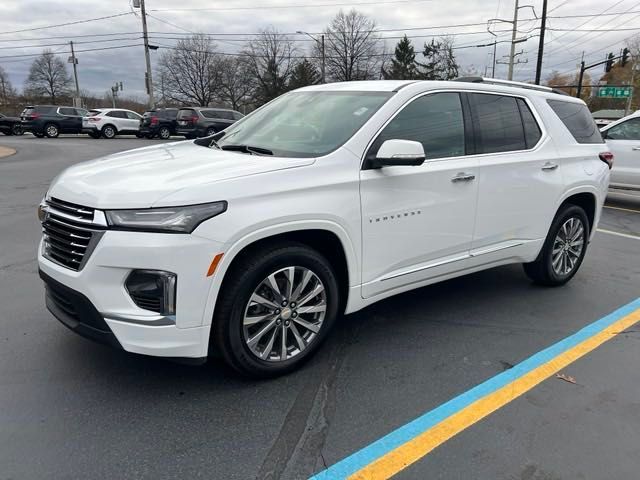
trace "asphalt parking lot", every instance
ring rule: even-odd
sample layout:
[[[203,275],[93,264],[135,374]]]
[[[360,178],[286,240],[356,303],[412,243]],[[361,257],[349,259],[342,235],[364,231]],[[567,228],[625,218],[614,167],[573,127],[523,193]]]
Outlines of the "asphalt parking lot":
[[[640,297],[640,197],[623,191],[610,196],[599,229],[578,275],[564,288],[550,289],[531,285],[519,266],[502,267],[406,293],[340,319],[325,346],[303,369],[286,377],[262,382],[243,380],[216,361],[199,368],[114,351],[70,333],[46,311],[34,253],[41,234],[35,210],[51,179],[66,166],[113,152],[160,142],[137,139],[96,140],[82,137],[40,139],[29,136],[0,138],[0,145],[18,150],[16,154],[0,159],[0,439],[0,479],[138,478],[279,479],[334,478],[329,468],[395,430],[503,372]],[[547,378],[492,413],[443,441],[393,477],[404,479],[638,479],[640,443],[640,324],[617,331],[614,338]]]

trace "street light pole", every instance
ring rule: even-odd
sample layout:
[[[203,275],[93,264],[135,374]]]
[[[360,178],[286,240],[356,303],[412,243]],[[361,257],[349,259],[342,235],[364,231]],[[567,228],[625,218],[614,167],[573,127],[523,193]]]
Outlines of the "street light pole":
[[[321,83],[326,83],[325,73],[326,67],[325,44],[325,35],[322,33],[320,41],[314,36],[307,32],[301,31],[297,31],[296,33],[308,36],[309,37],[316,42],[316,44],[320,46],[321,54]]]

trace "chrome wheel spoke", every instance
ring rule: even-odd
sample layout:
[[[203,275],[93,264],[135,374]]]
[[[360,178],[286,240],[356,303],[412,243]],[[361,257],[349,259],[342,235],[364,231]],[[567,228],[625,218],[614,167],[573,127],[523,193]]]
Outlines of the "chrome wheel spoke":
[[[261,295],[256,292],[254,292],[251,297],[250,302],[253,302],[264,307],[277,309],[280,306],[275,303]]]
[[[318,305],[302,307],[297,310],[298,314],[315,313],[325,312],[326,310],[326,305],[324,304],[318,304]]]
[[[248,339],[247,343],[252,349],[257,344],[264,335],[266,333],[270,330],[275,327],[276,323],[276,319],[274,319],[270,322],[259,331],[252,337]]]
[[[284,324],[281,330],[282,331],[281,336],[281,347],[280,360],[282,361],[287,359],[287,331],[288,329]]]
[[[312,299],[319,295],[319,294],[324,292],[324,288],[323,285],[319,283],[308,293],[298,301],[298,306],[300,307],[305,304]]]
[[[293,289],[293,285],[295,274],[295,267],[288,267],[284,272],[285,276],[287,280],[286,294],[286,298],[290,301],[291,301]]]
[[[320,329],[320,326],[314,324],[300,318],[301,317],[296,317],[298,318],[293,319],[294,322],[300,325],[314,333],[318,333]]]
[[[277,332],[277,329],[273,329],[273,331],[271,335],[269,340],[261,353],[259,353],[260,358],[264,359],[268,357],[272,350]]]
[[[304,340],[301,336],[297,328],[294,323],[291,323],[290,326],[291,331],[293,334],[297,344],[300,351],[304,350],[306,348],[306,344]]]
[[[552,267],[555,272],[560,275],[567,275],[571,273],[578,263],[583,251],[585,239],[584,238],[585,229],[581,220],[576,217],[572,217],[565,221],[558,231],[557,235],[554,241],[551,253]]]
[[[263,283],[265,283],[271,289],[274,294],[278,296],[281,300],[280,301],[284,298],[277,283],[275,278],[275,274],[272,274],[267,277]]]
[[[245,326],[248,326],[257,324],[269,319],[273,318],[274,314],[275,313],[268,312],[270,313],[255,315],[246,315],[244,318],[244,322],[243,322]]]
[[[297,301],[300,295],[307,285],[313,274],[310,270],[305,270],[301,281],[295,288],[291,296],[291,301]]]

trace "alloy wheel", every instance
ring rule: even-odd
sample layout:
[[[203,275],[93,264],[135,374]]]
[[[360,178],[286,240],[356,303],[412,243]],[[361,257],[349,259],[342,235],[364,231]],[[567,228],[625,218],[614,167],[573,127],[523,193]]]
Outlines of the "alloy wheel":
[[[46,131],[47,136],[52,138],[58,136],[58,128],[54,125],[51,124],[47,126]]]
[[[585,238],[585,230],[582,221],[576,217],[571,217],[564,222],[560,228],[554,241],[551,257],[553,270],[557,274],[563,276],[569,275],[578,263],[584,248]]]
[[[272,362],[280,362],[288,360],[302,353],[316,338],[322,327],[327,309],[327,296],[325,285],[315,273],[307,268],[299,266],[289,266],[273,272],[261,281],[254,290],[245,308],[243,320],[243,338],[250,351],[261,360]]]

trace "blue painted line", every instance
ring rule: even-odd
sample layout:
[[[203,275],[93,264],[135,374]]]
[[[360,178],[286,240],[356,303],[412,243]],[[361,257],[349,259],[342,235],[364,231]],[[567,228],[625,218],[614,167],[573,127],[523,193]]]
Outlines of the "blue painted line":
[[[537,353],[513,367],[493,377],[393,431],[376,441],[311,477],[310,480],[324,480],[345,479],[386,454],[478,400],[501,388],[551,360],[580,343],[599,333],[615,322],[640,308],[640,297],[604,317],[588,325],[572,335]]]

